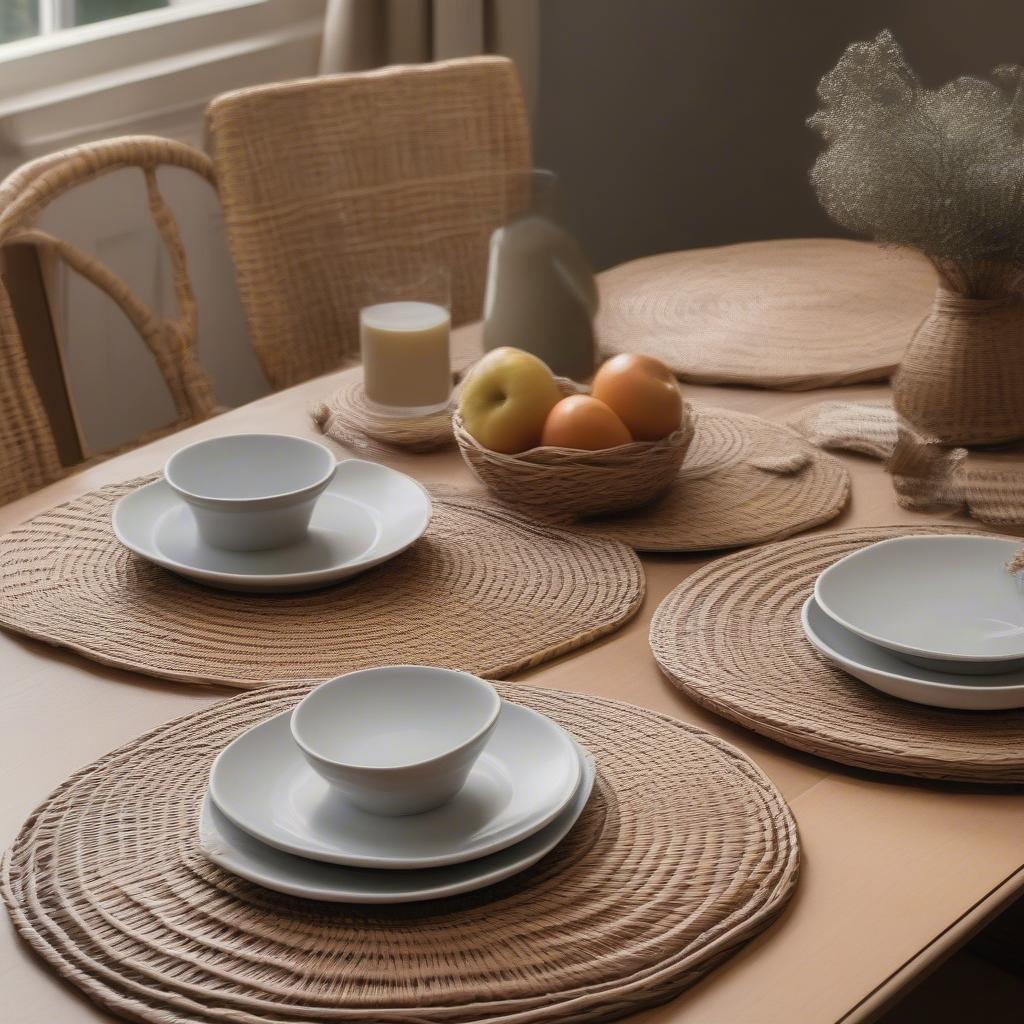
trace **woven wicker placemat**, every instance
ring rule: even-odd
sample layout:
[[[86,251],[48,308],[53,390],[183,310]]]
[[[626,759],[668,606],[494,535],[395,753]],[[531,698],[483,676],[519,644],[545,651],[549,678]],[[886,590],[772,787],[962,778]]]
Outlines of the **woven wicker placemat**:
[[[737,553],[707,566],[679,585],[660,605],[651,624],[651,647],[664,674],[690,697],[715,712],[789,746],[860,768],[922,777],[986,783],[1024,783],[1024,711],[968,712],[930,708],[886,696],[826,662],[803,636],[799,612],[822,569],[860,547],[897,536],[973,532],[962,528],[937,527],[914,529],[893,527],[843,530],[760,547],[754,556]]]
[[[636,351],[654,355],[669,364],[681,379],[697,382],[739,384],[787,390],[800,390],[888,378],[896,367],[914,331],[931,308],[937,276],[924,259],[910,252],[882,249],[872,243],[833,239],[799,239],[749,243],[646,257],[614,268],[601,274],[601,306],[597,321],[598,344],[605,353]]]
[[[742,753],[694,726],[639,708],[586,695],[499,684],[502,695],[548,714],[568,728],[593,754],[599,771],[595,792],[571,835],[529,871],[475,894],[402,907],[356,907],[297,900],[261,889],[207,863],[196,846],[198,809],[212,759],[240,731],[296,704],[307,688],[289,684],[238,697],[155,730],[79,772],[59,788],[29,819],[3,861],[3,894],[19,932],[59,973],[112,1011],[142,1021],[325,1022],[557,1022],[611,1019],[670,999],[763,929],[780,913],[797,880],[799,854],[794,820],[777,790]]]
[[[1002,527],[1024,527],[1024,442],[980,449],[947,446],[928,441],[901,426],[899,417],[890,403],[827,401],[808,406],[790,419],[790,425],[815,444],[824,448],[853,451],[886,461],[899,505],[914,510],[961,510],[980,521]]]
[[[375,664],[412,663],[454,666],[481,674],[508,674],[573,649],[619,627],[638,610],[644,594],[645,576],[636,555],[623,544],[582,538],[456,493],[437,494],[429,531],[412,548],[380,566],[336,586],[302,595],[247,595],[222,592],[185,580],[130,553],[117,542],[110,524],[111,508],[118,498],[152,477],[103,488],[47,511],[0,538],[0,625],[119,667],[159,677],[243,687],[296,679],[322,679]]]
[[[405,419],[383,416],[373,410],[366,397],[360,374],[347,379],[324,401],[318,404],[312,411],[314,421],[328,438],[358,452],[384,457],[399,450],[421,453],[432,451],[455,444],[451,420],[455,399],[446,410],[430,415]]]
[[[730,410],[697,406],[695,435],[675,483],[665,495],[636,510],[572,523],[568,528],[581,535],[620,540],[639,551],[680,552],[723,549],[784,538],[831,520],[843,510],[849,497],[849,474],[838,460],[822,452],[786,426]]]

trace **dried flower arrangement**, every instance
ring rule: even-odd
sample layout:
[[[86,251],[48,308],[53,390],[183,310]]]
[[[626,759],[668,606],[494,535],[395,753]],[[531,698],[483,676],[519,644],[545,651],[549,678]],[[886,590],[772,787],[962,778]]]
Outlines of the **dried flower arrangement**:
[[[822,206],[841,226],[879,241],[915,247],[931,259],[949,288],[967,296],[991,297],[991,288],[1019,290],[1024,283],[1024,69],[1012,65],[995,68],[992,83],[970,77],[957,78],[936,90],[924,89],[889,31],[883,31],[874,41],[853,43],[819,85],[820,110],[807,121],[827,142],[810,175]]]
[[[986,444],[1024,438],[1024,69],[1013,65],[995,68],[992,82],[961,76],[934,91],[923,87],[888,30],[872,41],[853,43],[818,86],[819,110],[807,122],[827,143],[810,175],[823,208],[842,226],[880,242],[917,248],[935,264],[940,283],[935,306],[912,340],[894,384],[894,403],[907,420],[926,435],[951,444]]]

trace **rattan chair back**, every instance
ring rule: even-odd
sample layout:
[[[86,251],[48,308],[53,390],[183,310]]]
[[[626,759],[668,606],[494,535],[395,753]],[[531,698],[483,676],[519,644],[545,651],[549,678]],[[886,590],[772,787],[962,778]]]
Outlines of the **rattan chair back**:
[[[503,57],[483,57],[346,74],[245,89],[216,98],[208,109],[208,128],[229,238],[252,341],[271,385],[279,389],[355,360],[358,353],[358,310],[370,293],[387,295],[388,282],[412,278],[424,268],[446,267],[450,274],[453,324],[475,319],[481,315],[489,237],[516,197],[507,172],[527,170],[532,164],[528,120],[514,65]]]
[[[212,165],[207,156],[180,142],[151,136],[129,136],[91,143],[38,158],[14,171],[0,185],[0,248],[27,243],[53,254],[112,298],[145,341],[170,392],[180,418],[169,430],[207,418],[216,408],[212,384],[198,361],[196,304],[188,275],[184,249],[176,221],[157,184],[156,169],[163,164],[189,169],[214,185]],[[71,243],[35,226],[37,218],[48,204],[78,186],[113,171],[134,166],[142,170],[145,179],[149,209],[169,256],[178,310],[172,319],[156,315],[109,267]],[[59,477],[63,472],[50,426],[29,370],[9,294],[0,283],[0,501],[11,500]]]

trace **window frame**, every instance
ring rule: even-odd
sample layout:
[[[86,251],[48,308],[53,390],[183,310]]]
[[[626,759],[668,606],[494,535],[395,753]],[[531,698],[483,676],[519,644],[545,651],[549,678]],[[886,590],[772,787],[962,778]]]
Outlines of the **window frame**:
[[[160,131],[161,123],[194,115],[214,94],[256,83],[315,73],[327,0],[209,0],[203,3],[175,5],[0,44],[0,163],[0,171],[36,155],[93,138],[130,131]]]

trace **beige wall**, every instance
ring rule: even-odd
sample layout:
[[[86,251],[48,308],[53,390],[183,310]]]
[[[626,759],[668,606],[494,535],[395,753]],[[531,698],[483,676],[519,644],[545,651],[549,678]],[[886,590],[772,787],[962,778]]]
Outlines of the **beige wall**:
[[[833,65],[846,44],[890,27],[927,84],[934,85],[963,72],[983,73],[998,63],[1024,62],[1024,0],[542,0],[541,11],[540,105],[535,119],[537,162],[561,173],[566,214],[599,268],[651,252],[759,238],[835,234],[806,181],[818,141],[802,122],[814,110],[816,81]]]

